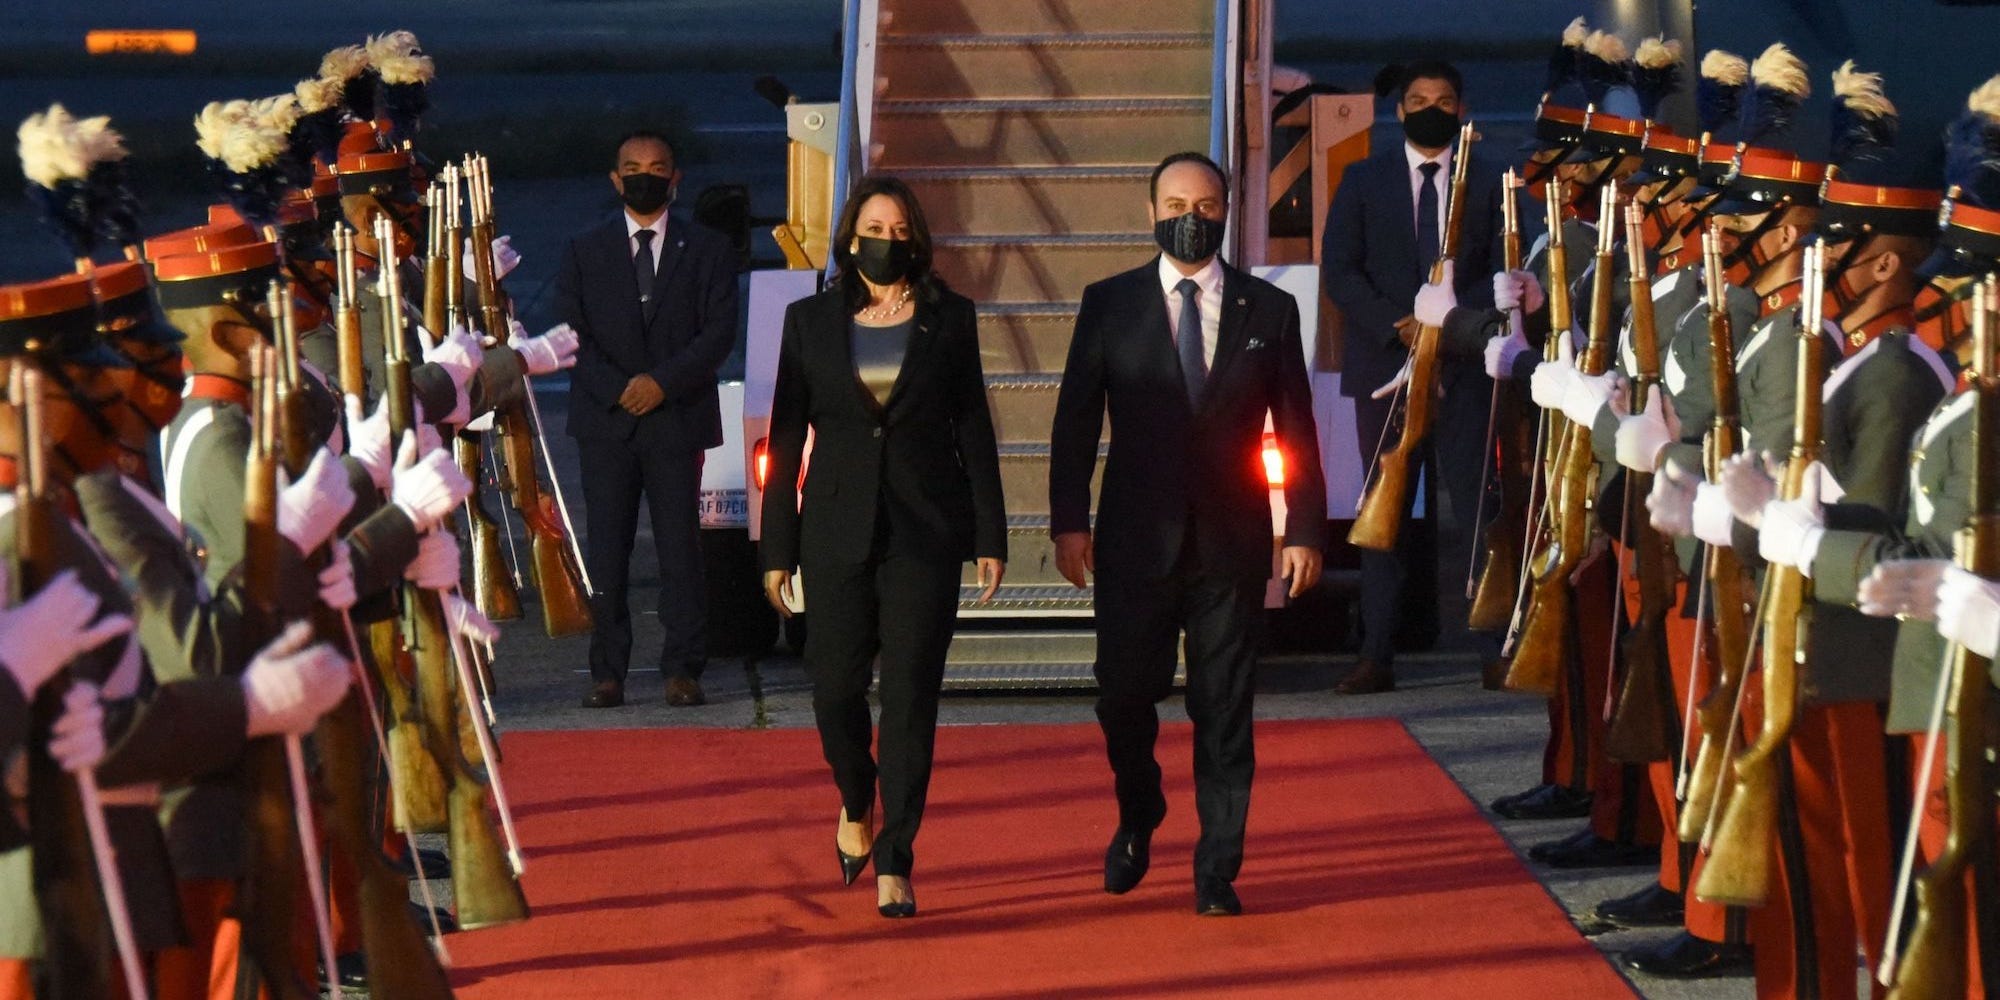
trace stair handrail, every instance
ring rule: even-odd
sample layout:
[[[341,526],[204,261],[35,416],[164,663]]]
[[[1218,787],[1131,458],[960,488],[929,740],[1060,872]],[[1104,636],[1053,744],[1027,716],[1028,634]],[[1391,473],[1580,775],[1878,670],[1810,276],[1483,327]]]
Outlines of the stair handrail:
[[[842,25],[843,64],[838,117],[831,218],[839,225],[838,213],[856,176],[858,162],[865,171],[865,159],[861,159],[863,138],[859,120],[859,97],[856,81],[861,69],[861,30],[863,24],[874,25],[879,23],[879,0],[845,0]],[[824,270],[828,281],[832,279],[835,269],[833,254],[828,253]]]

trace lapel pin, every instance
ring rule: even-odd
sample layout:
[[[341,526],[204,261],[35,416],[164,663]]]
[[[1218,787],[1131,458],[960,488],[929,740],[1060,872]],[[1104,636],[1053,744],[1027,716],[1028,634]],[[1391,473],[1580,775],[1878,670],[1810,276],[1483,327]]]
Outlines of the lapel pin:
[[[1241,306],[1247,305],[1247,298],[1240,297],[1236,299],[1236,305]]]

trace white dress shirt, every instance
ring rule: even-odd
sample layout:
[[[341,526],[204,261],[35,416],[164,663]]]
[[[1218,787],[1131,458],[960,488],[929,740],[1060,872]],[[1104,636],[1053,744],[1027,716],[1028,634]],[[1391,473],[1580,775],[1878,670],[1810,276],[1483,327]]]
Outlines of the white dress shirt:
[[[625,222],[628,236],[628,257],[636,258],[639,250],[639,242],[635,235],[642,230],[651,230],[655,235],[650,244],[655,274],[664,252],[668,222],[668,215],[664,212],[649,226],[641,226],[628,211],[621,214]]]
[[[1453,151],[1450,145],[1433,159],[1428,159],[1413,146],[1406,141],[1405,145],[1409,182],[1411,186],[1413,211],[1412,219],[1413,233],[1417,231],[1417,206],[1420,202],[1424,178],[1420,168],[1425,162],[1435,162],[1440,166],[1431,182],[1436,190],[1439,219],[1439,238],[1443,236],[1444,217],[1447,211]]]
[[[1192,275],[1183,275],[1166,255],[1162,254],[1159,259],[1159,273],[1165,297],[1169,328],[1176,346],[1179,341],[1179,323],[1183,297],[1175,288],[1182,280],[1190,278],[1199,286],[1198,306],[1201,317],[1205,368],[1212,371],[1219,335],[1220,314],[1222,308],[1224,275],[1219,258],[1212,258],[1203,268]]]

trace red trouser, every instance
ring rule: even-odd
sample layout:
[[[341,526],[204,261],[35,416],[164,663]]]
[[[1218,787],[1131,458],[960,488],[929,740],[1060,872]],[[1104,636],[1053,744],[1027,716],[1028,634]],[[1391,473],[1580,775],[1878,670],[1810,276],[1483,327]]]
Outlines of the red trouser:
[[[1693,884],[1692,872],[1682,870],[1682,843],[1678,840],[1679,806],[1676,790],[1678,775],[1677,761],[1671,760],[1650,763],[1647,768],[1654,799],[1662,824],[1659,885],[1682,894],[1685,901],[1685,929],[1695,937],[1716,943],[1727,940],[1727,907],[1698,900],[1687,888]],[[1712,637],[1702,643],[1702,663],[1695,664],[1695,639],[1699,622],[1682,616],[1678,610],[1685,604],[1687,581],[1682,581],[1676,592],[1675,609],[1666,617],[1666,636],[1675,702],[1676,733],[1687,720],[1690,673],[1698,673],[1693,691],[1696,705],[1707,696],[1718,678]],[[1635,579],[1626,584],[1628,607],[1637,608],[1637,591]],[[1684,734],[1680,752],[1692,756],[1699,741]],[[1697,871],[1703,862],[1696,856],[1692,868]]]
[[[180,901],[189,944],[161,951],[156,962],[157,996],[164,1000],[197,1000],[201,998],[229,1000],[235,996],[241,959],[241,926],[229,912],[235,900],[235,881],[226,879],[183,879],[179,884]]]
[[[1815,979],[1820,1000],[1856,998],[1857,950],[1866,953],[1871,968],[1879,961],[1887,925],[1892,853],[1883,720],[1874,702],[1802,706],[1789,742],[1789,790],[1780,779],[1779,872],[1769,902],[1750,912],[1758,998],[1800,997],[1802,980]],[[1807,905],[1794,903],[1802,892]]]
[[[1614,762],[1605,755],[1605,739],[1609,721],[1610,693],[1615,690],[1618,637],[1622,630],[1613,617],[1625,613],[1617,599],[1619,559],[1609,547],[1601,556],[1586,561],[1578,570],[1572,621],[1577,648],[1573,689],[1583,696],[1577,701],[1570,701],[1570,690],[1559,691],[1568,721],[1582,732],[1592,792],[1591,829],[1602,839],[1624,843],[1655,844],[1661,840],[1661,816],[1650,795],[1645,794],[1645,767]]]

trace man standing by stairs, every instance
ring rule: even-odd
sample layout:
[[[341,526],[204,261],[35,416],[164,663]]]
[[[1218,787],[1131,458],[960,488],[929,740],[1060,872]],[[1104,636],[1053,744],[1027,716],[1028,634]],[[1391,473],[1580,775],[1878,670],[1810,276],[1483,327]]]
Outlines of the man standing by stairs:
[[[1095,574],[1098,711],[1115,780],[1119,823],[1106,855],[1105,888],[1115,895],[1134,889],[1148,870],[1150,837],[1167,812],[1154,748],[1159,726],[1156,705],[1172,692],[1176,639],[1186,630],[1186,709],[1194,725],[1196,802],[1202,833],[1195,852],[1195,909],[1199,915],[1236,915],[1242,908],[1231,884],[1240,870],[1253,766],[1252,697],[1257,641],[1273,533],[1260,449],[1267,413],[1295,473],[1286,478],[1287,520],[1280,563],[1294,598],[1313,586],[1321,572],[1325,498],[1296,304],[1288,294],[1219,260],[1227,218],[1227,181],[1220,167],[1200,153],[1180,153],[1166,158],[1152,174],[1150,212],[1161,257],[1085,288],[1057,400],[1051,435],[1050,526],[1062,575],[1080,589]],[[1095,536],[1092,531],[1090,485],[1108,404],[1112,428]]]

